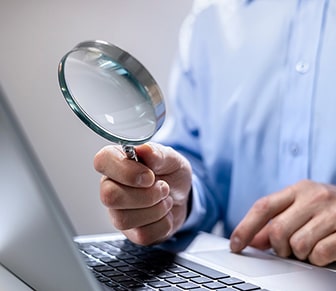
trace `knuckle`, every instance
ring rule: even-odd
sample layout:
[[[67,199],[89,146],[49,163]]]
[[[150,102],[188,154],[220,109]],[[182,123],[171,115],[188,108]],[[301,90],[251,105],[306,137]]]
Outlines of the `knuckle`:
[[[115,192],[116,192],[115,189],[114,184],[111,182],[104,182],[101,187],[101,200],[104,205],[108,207],[112,207],[117,204],[119,199]]]
[[[314,248],[311,255],[310,256],[310,261],[316,265],[323,266],[329,263],[330,261],[330,257],[333,255],[332,250],[329,245],[319,242]]]
[[[281,257],[287,257],[291,255],[292,251],[289,241],[288,233],[286,225],[282,220],[278,219],[276,221],[272,221],[270,226],[269,229],[269,239],[271,243],[271,245],[277,254]]]
[[[280,219],[276,219],[272,221],[270,226],[269,229],[269,234],[271,241],[276,243],[280,242],[287,236],[286,227],[285,223]]]
[[[152,208],[153,209],[152,213],[148,214],[147,217],[147,224],[158,223],[160,223],[163,230],[166,226],[165,223],[165,219],[171,208],[173,203],[171,199],[166,199],[161,201]]]
[[[293,235],[289,240],[292,250],[296,257],[302,260],[306,259],[308,254],[309,254],[311,248],[310,243],[310,241],[306,238],[309,236],[303,237],[305,236],[299,236]]]
[[[254,209],[259,212],[266,213],[269,211],[270,204],[269,197],[267,196],[261,198],[254,203]]]
[[[110,212],[112,220],[112,222],[116,229],[123,231],[128,229],[130,228],[129,223],[128,217],[121,212],[117,210]]]
[[[297,185],[299,188],[303,187],[312,186],[313,182],[307,179],[304,179],[300,180],[297,184]]]
[[[139,208],[141,205],[141,207],[149,209],[153,207],[157,207],[160,203],[162,198],[161,197],[159,190],[157,191],[153,191],[152,189],[148,190],[146,190],[140,189],[136,191],[137,206],[138,204]]]
[[[329,201],[332,196],[330,191],[324,186],[322,185],[320,185],[317,187],[317,191],[315,193],[315,200],[318,201]]]

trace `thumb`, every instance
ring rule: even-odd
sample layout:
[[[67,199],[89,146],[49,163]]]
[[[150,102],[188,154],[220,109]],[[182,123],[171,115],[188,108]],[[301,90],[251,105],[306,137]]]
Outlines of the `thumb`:
[[[157,143],[150,142],[136,147],[136,152],[141,162],[151,169],[156,175],[166,175],[172,173],[177,170],[181,168],[181,163],[184,162],[180,154],[171,148]]]

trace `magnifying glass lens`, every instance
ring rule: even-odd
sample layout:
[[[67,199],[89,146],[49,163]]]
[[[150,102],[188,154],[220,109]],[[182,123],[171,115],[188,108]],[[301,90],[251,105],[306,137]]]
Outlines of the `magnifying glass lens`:
[[[125,51],[105,41],[96,40],[83,42],[79,44],[65,55],[61,60],[58,67],[59,86],[67,102],[76,115],[89,127],[99,135],[122,146],[128,158],[138,160],[134,146],[147,142],[161,127],[165,118],[165,106],[163,96],[158,85],[152,76],[140,62]]]
[[[106,132],[112,132],[115,137],[131,141],[136,140],[149,138],[156,129],[156,115],[151,100],[147,97],[141,85],[128,71],[109,57],[94,49],[79,50],[70,53],[67,57],[63,70],[67,88],[70,92],[71,98],[70,103],[78,109],[80,114],[84,114],[88,116]]]

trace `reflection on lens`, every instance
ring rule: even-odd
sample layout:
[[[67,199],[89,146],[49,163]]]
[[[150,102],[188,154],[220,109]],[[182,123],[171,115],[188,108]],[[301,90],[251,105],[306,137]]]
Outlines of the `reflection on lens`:
[[[111,132],[115,135],[124,139],[144,139],[151,135],[155,130],[156,117],[150,101],[144,97],[143,93],[139,86],[126,70],[110,60],[106,60],[105,56],[101,55],[97,58],[93,59],[91,53],[87,54],[82,51],[77,51],[68,56],[64,69],[67,85],[70,90],[74,100],[82,110],[107,131]],[[90,60],[90,62],[83,62],[83,60]]]

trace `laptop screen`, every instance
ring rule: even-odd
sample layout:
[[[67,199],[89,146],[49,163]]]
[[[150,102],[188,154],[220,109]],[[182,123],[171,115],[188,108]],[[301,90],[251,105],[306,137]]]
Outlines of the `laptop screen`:
[[[55,290],[95,290],[97,286],[88,274],[86,267],[82,262],[78,252],[73,242],[74,231],[54,191],[32,149],[24,135],[14,114],[0,87],[0,219],[1,223],[0,232],[0,262],[23,281],[34,289],[41,290],[52,290],[49,286],[54,286]]]

